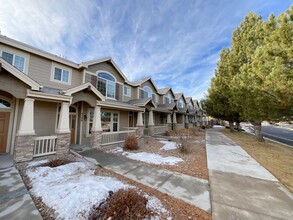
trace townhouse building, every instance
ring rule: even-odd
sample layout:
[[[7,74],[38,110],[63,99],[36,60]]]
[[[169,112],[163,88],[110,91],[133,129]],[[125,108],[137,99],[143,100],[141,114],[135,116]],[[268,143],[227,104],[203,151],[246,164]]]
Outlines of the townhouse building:
[[[182,93],[175,94],[171,88],[158,89],[151,78],[147,78],[134,82],[130,82],[116,64],[110,57],[84,62],[78,64],[68,60],[7,37],[0,35],[0,153],[12,153],[16,162],[31,160],[35,157],[51,154],[60,154],[68,152],[70,144],[86,145],[95,148],[100,148],[106,145],[112,145],[122,142],[128,135],[133,134],[138,136],[160,134],[173,129],[185,127],[187,128],[201,125],[201,111],[199,103],[190,97],[185,98]]]

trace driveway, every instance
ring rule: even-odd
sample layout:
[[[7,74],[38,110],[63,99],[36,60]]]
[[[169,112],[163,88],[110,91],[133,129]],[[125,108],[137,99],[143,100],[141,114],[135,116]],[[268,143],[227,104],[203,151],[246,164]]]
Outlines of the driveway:
[[[211,190],[212,210],[212,215],[214,220],[237,219],[241,220],[248,219],[270,220],[271,219],[292,219],[293,215],[293,195],[268,171],[257,162],[238,145],[219,131],[219,129],[210,129],[206,131],[206,141],[209,176]]]

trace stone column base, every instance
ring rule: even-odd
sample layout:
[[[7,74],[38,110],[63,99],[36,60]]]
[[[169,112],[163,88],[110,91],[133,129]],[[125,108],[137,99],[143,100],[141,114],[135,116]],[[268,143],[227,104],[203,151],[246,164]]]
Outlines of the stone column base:
[[[177,129],[177,124],[173,123],[172,125],[172,129],[175,130]]]
[[[153,136],[154,134],[154,125],[149,125],[148,128],[148,134],[149,136]]]
[[[15,140],[14,159],[15,162],[22,162],[29,161],[33,159],[34,141],[34,139],[35,135],[17,135]]]
[[[144,127],[142,126],[138,126],[137,131],[137,135],[138,137],[142,137],[144,134]]]
[[[172,129],[172,124],[170,124],[172,123],[168,124],[168,131],[169,133]]]
[[[189,123],[185,123],[185,128],[188,129],[189,127]]]
[[[59,154],[65,154],[69,153],[70,137],[70,133],[57,133],[59,134],[55,134],[57,135],[56,146],[56,152],[57,156]]]
[[[102,139],[102,131],[92,131],[91,135],[90,144],[91,147],[97,149],[101,149]]]

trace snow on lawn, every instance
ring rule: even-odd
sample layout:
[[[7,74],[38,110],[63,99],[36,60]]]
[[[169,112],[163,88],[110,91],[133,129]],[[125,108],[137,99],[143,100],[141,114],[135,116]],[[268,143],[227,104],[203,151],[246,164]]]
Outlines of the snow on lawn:
[[[170,165],[174,165],[180,162],[184,162],[183,161],[181,158],[169,156],[170,157],[163,157],[157,154],[151,153],[142,152],[138,153],[133,153],[125,152],[121,155],[123,155],[131,159],[132,159],[145,162],[159,165],[160,164]]]
[[[170,150],[177,149],[176,144],[175,142],[169,141],[160,141],[160,143],[166,144],[161,148],[159,149],[161,150]]]
[[[98,205],[107,199],[110,191],[117,192],[119,189],[132,187],[133,186],[127,185],[113,177],[97,176],[94,173],[95,166],[88,163],[80,162],[74,162],[53,168],[47,167],[32,167],[34,162],[28,166],[30,167],[27,172],[32,184],[32,188],[30,191],[35,197],[41,197],[43,202],[49,207],[55,210],[56,219],[88,219],[94,205]],[[160,214],[166,211],[160,201],[154,197],[151,197],[146,194],[149,198],[147,207]],[[155,199],[157,205],[160,211],[151,207]]]
[[[224,126],[218,125],[213,125],[213,128],[226,128]]]

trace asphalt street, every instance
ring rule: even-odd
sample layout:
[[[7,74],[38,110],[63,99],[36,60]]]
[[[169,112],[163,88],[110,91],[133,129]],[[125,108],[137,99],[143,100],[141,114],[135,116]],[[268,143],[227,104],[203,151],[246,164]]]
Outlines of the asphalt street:
[[[262,132],[264,137],[280,142],[288,145],[293,147],[293,130],[288,129],[284,128],[276,127],[267,125],[263,125],[262,128]],[[253,132],[253,127],[251,127],[250,128]]]

